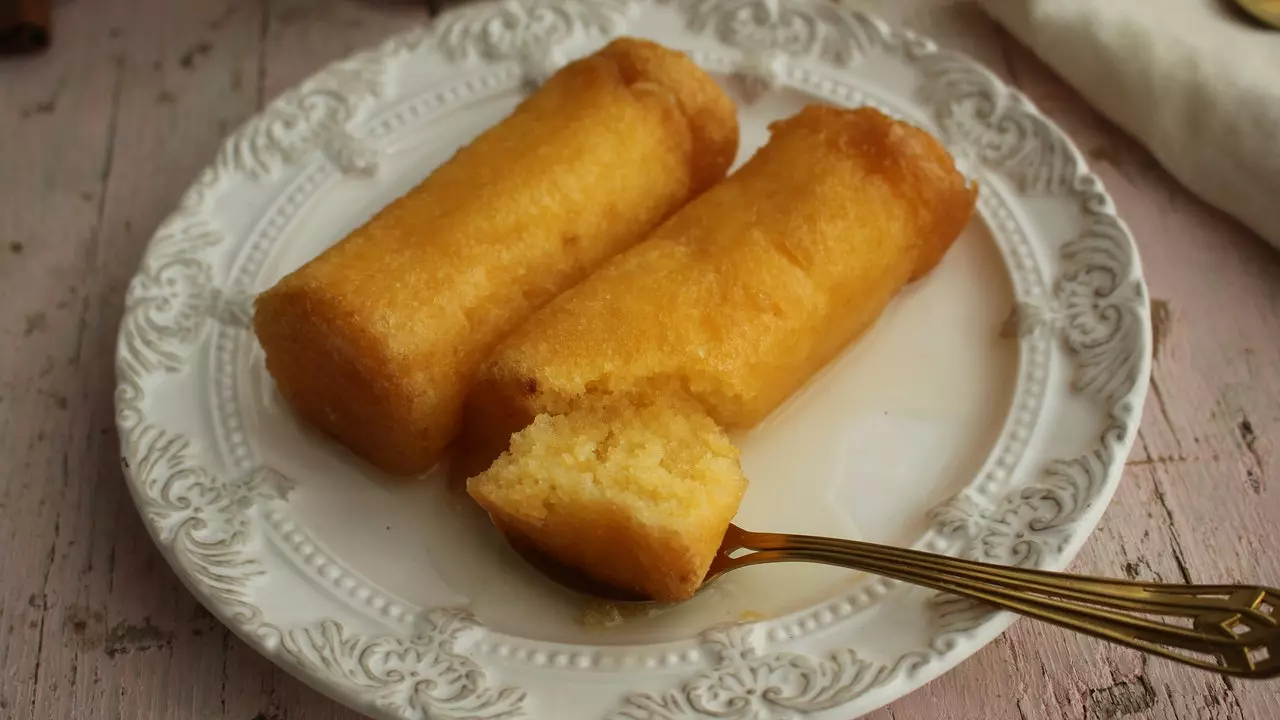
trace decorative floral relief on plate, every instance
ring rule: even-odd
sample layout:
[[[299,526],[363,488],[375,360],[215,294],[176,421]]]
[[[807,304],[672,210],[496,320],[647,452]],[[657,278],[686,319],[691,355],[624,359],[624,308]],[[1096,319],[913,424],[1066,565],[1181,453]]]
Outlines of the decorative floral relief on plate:
[[[839,3],[801,0],[507,0],[468,6],[329,67],[280,97],[235,132],[158,231],[128,292],[117,352],[117,416],[130,490],[163,553],[203,603],[262,652],[335,698],[381,718],[567,717],[651,720],[683,718],[842,718],[864,713],[945,671],[1003,630],[1010,618],[957,599],[909,591],[922,639],[909,648],[877,648],[849,620],[876,599],[834,601],[788,618],[711,628],[677,647],[567,648],[493,633],[464,608],[395,608],[334,562],[287,561],[271,547],[266,528],[299,527],[290,517],[292,481],[264,464],[228,462],[191,408],[214,401],[194,395],[216,385],[202,381],[212,337],[225,333],[248,343],[252,294],[228,272],[267,208],[229,211],[223,204],[262,193],[278,197],[318,161],[351,178],[374,176],[387,160],[381,132],[369,132],[374,117],[431,94],[431,107],[465,109],[466,93],[432,93],[466,75],[476,88],[501,88],[512,67],[534,84],[592,45],[637,28],[667,44],[722,59],[745,104],[790,87],[838,101],[887,102],[930,126],[984,183],[984,206],[1000,216],[995,231],[1015,282],[1014,328],[1021,351],[1012,417],[975,482],[932,511],[930,529],[920,545],[993,562],[1060,568],[1068,563],[1109,502],[1135,432],[1150,366],[1150,313],[1133,243],[1104,190],[1066,137],[1017,92],[971,60]],[[1022,459],[1028,434],[1054,419],[1054,404],[1069,396],[1097,408],[1092,442]],[[345,590],[308,601],[327,610],[302,619],[282,610],[290,593],[317,593],[326,582]],[[1079,217],[1069,236],[1062,236],[1057,215],[1037,213],[1046,202]],[[859,78],[911,78],[872,93]],[[874,597],[907,590],[879,582]],[[343,605],[339,597],[366,597],[365,606]],[[295,548],[316,544],[297,528]],[[299,557],[323,557],[322,549],[307,546]]]

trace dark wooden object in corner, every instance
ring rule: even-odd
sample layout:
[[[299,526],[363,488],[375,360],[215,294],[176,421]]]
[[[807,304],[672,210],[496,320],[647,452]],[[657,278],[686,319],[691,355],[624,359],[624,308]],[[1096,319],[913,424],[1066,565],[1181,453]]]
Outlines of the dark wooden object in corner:
[[[47,48],[51,40],[52,12],[52,0],[0,0],[0,55],[17,55],[38,52]]]

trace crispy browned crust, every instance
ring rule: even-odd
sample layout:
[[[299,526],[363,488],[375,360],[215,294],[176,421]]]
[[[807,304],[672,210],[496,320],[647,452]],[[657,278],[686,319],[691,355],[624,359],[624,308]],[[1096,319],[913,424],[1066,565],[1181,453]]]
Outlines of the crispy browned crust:
[[[684,208],[642,243],[612,260],[594,275],[531,317],[496,350],[479,374],[466,410],[465,446],[479,457],[502,448],[510,434],[541,411],[562,412],[580,396],[605,391],[655,393],[679,389],[698,399],[718,422],[735,428],[755,425],[847,344],[869,329],[901,287],[935,267],[967,223],[978,191],[962,176],[941,144],[928,133],[869,108],[847,110],[815,106],[773,126],[771,141],[743,168]]]
[[[502,337],[534,311],[615,254],[636,243],[686,201],[725,175],[736,151],[738,129],[731,100],[685,56],[647,41],[622,39],[558,72],[506,119],[459,152],[424,181],[329,250],[278,283],[257,300],[254,327],[280,392],[300,416],[387,472],[407,475],[429,469],[456,434],[461,404],[478,366]]]

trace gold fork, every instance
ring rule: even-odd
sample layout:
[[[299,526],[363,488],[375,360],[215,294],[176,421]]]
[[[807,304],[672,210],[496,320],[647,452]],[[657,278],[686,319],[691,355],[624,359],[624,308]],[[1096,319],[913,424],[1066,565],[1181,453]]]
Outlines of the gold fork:
[[[1181,585],[1138,582],[1003,566],[866,542],[803,535],[750,532],[731,524],[702,587],[725,573],[752,565],[781,562],[814,562],[855,569],[965,597],[1198,668],[1238,677],[1259,679],[1280,676],[1280,590],[1256,585]],[[610,601],[629,603],[648,601],[592,580],[539,554],[528,545],[508,536],[517,552],[547,576],[570,589]],[[1166,619],[1183,619],[1181,625]]]

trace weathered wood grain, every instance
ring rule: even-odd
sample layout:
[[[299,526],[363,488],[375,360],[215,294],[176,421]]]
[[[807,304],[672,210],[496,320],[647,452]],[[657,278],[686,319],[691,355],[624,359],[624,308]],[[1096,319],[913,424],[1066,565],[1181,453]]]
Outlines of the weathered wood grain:
[[[47,56],[0,63],[0,669],[0,719],[352,720],[359,716],[309,690],[231,636],[182,588],[151,543],[125,491],[116,462],[111,361],[123,290],[152,231],[229,130],[267,100],[333,59],[426,18],[422,3],[343,0],[83,0],[58,4],[58,43]],[[1103,121],[1040,63],[967,2],[884,2],[865,3],[985,62],[1020,87],[1077,140],[1107,184],[1139,241],[1160,321],[1160,345],[1139,444],[1108,515],[1075,564],[1078,571],[1163,580],[1279,580],[1280,498],[1280,254],[1182,190],[1137,145]],[[1039,720],[1188,718],[1262,720],[1280,717],[1280,699],[1272,686],[1224,681],[1030,622],[1023,622],[958,669],[872,716],[880,720]]]
[[[149,539],[121,483],[112,407],[114,345],[125,285],[136,267],[146,240],[229,130],[259,107],[266,92],[262,59],[272,17],[290,8],[254,0],[203,0],[178,4],[150,0],[71,4],[59,9],[59,44],[48,56],[0,65],[0,155],[4,160],[0,183],[0,333],[6,350],[0,353],[0,523],[3,611],[0,620],[0,718],[249,718],[286,712],[310,718],[357,716],[308,690],[237,642],[182,588]],[[339,3],[312,3],[340,8],[308,35],[318,45],[298,60],[287,40],[276,47],[302,74],[386,32],[377,22],[408,15],[411,8]],[[371,28],[363,40],[350,27],[361,23]]]
[[[30,193],[6,208],[5,215],[59,223],[82,204],[94,211],[87,227],[52,227],[29,242],[35,252],[22,254],[15,286],[32,293],[33,312],[66,306],[66,323],[38,329],[3,357],[18,364],[8,376],[18,404],[6,415],[20,432],[35,433],[28,499],[42,511],[9,513],[22,555],[12,567],[22,577],[38,556],[39,581],[16,586],[31,593],[41,608],[31,672],[8,675],[18,717],[193,717],[220,702],[221,639],[212,633],[200,639],[189,630],[192,618],[206,615],[166,572],[122,489],[112,407],[112,352],[125,284],[134,270],[146,239],[232,123],[253,109],[257,95],[229,90],[224,76],[246,55],[257,56],[257,34],[242,31],[227,15],[225,1],[182,3],[77,3],[59,13],[59,49],[38,62],[66,65],[55,82],[70,86],[101,75],[105,88],[92,104],[57,102],[42,122],[84,125],[108,138],[89,158],[94,164],[93,182],[51,187],[46,177],[83,161],[88,148],[77,147],[85,130],[66,128],[46,140],[19,127],[3,136],[21,152],[37,147],[42,155],[27,173],[6,173],[5,180]],[[19,62],[5,69],[20,84],[36,79]],[[242,1],[238,9],[252,16],[259,5]],[[40,380],[51,359],[54,372]]]

